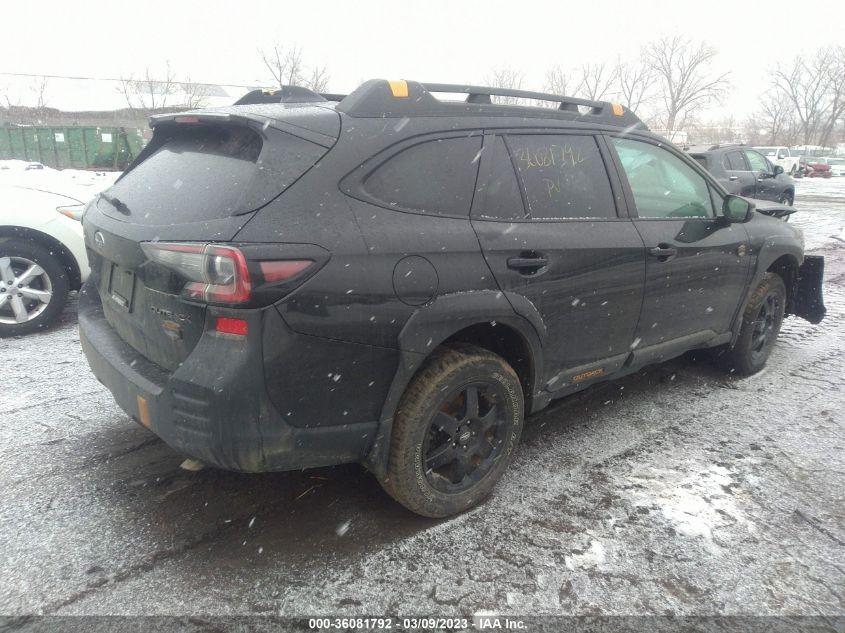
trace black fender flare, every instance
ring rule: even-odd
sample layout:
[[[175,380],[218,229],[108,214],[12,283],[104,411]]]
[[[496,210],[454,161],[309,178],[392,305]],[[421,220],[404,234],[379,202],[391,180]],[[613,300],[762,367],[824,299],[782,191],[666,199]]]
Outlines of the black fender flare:
[[[803,248],[787,236],[774,235],[767,237],[763,240],[755,261],[755,267],[751,272],[751,279],[742,300],[735,313],[732,330],[731,347],[735,344],[740,332],[744,310],[750,300],[752,295],[773,263],[785,255],[789,256],[795,260],[796,270],[804,262],[804,255]]]
[[[531,375],[535,377],[531,386],[532,399],[541,399],[530,409],[534,411],[548,403],[542,392],[538,393],[542,385],[543,360],[542,352],[546,329],[539,312],[523,296],[494,290],[462,292],[438,296],[434,302],[415,311],[403,327],[398,340],[400,352],[399,363],[381,412],[377,433],[369,452],[363,461],[364,465],[380,479],[386,476],[393,418],[402,395],[419,368],[434,350],[447,339],[464,329],[477,324],[494,322],[513,329],[524,339],[530,351]]]

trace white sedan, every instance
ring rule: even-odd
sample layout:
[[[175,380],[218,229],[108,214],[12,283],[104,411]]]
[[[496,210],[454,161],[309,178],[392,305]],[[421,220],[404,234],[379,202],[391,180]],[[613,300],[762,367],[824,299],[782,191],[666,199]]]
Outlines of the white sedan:
[[[39,188],[36,182],[21,186],[0,182],[0,337],[26,334],[44,327],[60,315],[69,291],[78,290],[89,272],[80,219],[85,205],[81,199]]]

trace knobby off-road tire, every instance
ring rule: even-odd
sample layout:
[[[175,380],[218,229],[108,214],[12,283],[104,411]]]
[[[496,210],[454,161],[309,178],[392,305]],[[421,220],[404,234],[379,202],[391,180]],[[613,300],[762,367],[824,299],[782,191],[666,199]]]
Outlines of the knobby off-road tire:
[[[69,290],[68,274],[61,262],[49,250],[37,243],[22,239],[0,239],[0,337],[23,335],[48,327],[61,313],[66,303]]]
[[[513,368],[499,356],[482,348],[470,345],[459,345],[436,351],[411,382],[402,397],[393,424],[387,475],[381,483],[389,494],[412,511],[427,517],[440,518],[456,514],[475,506],[489,494],[509,464],[523,428],[524,407],[521,383]]]
[[[767,273],[752,295],[744,312],[739,337],[733,348],[725,352],[721,358],[726,368],[740,375],[750,375],[759,371],[764,367],[776,341],[784,316],[786,301],[786,287],[781,277],[773,273]]]

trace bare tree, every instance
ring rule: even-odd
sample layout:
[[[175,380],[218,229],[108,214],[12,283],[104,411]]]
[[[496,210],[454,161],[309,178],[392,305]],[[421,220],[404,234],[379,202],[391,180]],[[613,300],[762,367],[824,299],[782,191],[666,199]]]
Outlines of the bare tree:
[[[302,85],[304,68],[301,48],[295,47],[286,50],[279,42],[274,42],[270,50],[259,49],[259,54],[266,68],[280,88],[286,85]]]
[[[575,82],[571,74],[565,71],[559,66],[554,66],[546,72],[545,89],[547,92],[559,95],[570,96],[570,92],[574,87]]]
[[[795,140],[795,110],[790,100],[781,92],[777,90],[771,89],[763,94],[759,101],[760,106],[758,115],[753,118],[759,130],[765,130],[767,142],[776,145],[791,145]]]
[[[631,111],[636,112],[652,98],[651,93],[656,81],[655,73],[649,65],[639,60],[632,62],[623,62],[621,58],[617,61],[615,72],[617,87],[617,98],[626,109]]]
[[[616,84],[616,66],[610,66],[604,62],[599,63],[587,63],[582,65],[580,69],[579,82],[574,95],[591,100],[603,100],[613,89]]]
[[[311,70],[309,77],[304,82],[305,86],[315,92],[319,93],[326,92],[327,90],[329,79],[329,75],[325,66],[321,67],[314,66]]]
[[[190,108],[201,108],[207,105],[209,95],[210,96],[212,87],[208,84],[193,82],[189,75],[184,82],[180,82],[179,86],[184,94],[185,100],[183,106]]]
[[[822,125],[818,145],[827,146],[832,143],[837,123],[845,117],[845,46],[839,46],[834,48],[823,49],[822,54],[827,62],[826,69],[829,81],[828,92],[829,109]]]
[[[43,77],[36,78],[33,82],[32,90],[35,94],[36,98],[36,109],[40,114],[47,106],[47,96],[48,77]]]
[[[485,77],[485,82],[492,87],[511,89],[521,89],[524,78],[522,71],[514,70],[508,67],[498,67],[493,69],[490,74]],[[524,105],[526,100],[518,97],[508,96],[494,96],[493,99],[496,103],[508,105]]]
[[[132,74],[129,78],[122,78],[118,89],[124,96],[130,109],[137,109],[154,110],[167,107],[168,102],[178,89],[177,83],[168,61],[163,74],[156,79],[149,67],[145,68],[143,76],[136,80]]]
[[[655,73],[662,107],[658,116],[671,141],[675,133],[685,125],[689,117],[698,110],[721,98],[728,85],[728,73],[714,75],[709,68],[716,55],[716,50],[702,42],[697,44],[679,36],[661,38],[643,48],[643,62]]]
[[[820,50],[809,59],[802,55],[796,56],[789,66],[778,65],[773,74],[773,86],[789,100],[800,123],[800,129],[803,145],[811,144],[817,139],[827,117],[829,106],[828,100],[831,77],[827,67],[828,61],[824,50]]]

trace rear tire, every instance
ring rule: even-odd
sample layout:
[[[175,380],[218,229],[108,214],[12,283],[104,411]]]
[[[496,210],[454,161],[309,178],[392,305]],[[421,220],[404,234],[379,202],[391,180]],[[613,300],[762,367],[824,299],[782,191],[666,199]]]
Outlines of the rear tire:
[[[47,327],[60,315],[66,303],[69,290],[69,281],[67,272],[59,260],[44,247],[37,243],[21,239],[0,239],[0,337],[24,335]]]
[[[783,320],[786,301],[786,287],[781,277],[773,273],[766,273],[762,281],[752,295],[743,315],[740,333],[735,346],[721,356],[721,362],[729,369],[740,375],[750,375],[759,371],[764,367],[776,341]]]
[[[785,191],[780,197],[778,201],[780,204],[784,204],[790,206],[794,205],[794,193],[789,191]]]
[[[508,466],[523,427],[523,395],[520,381],[512,367],[499,356],[476,346],[463,345],[444,349],[436,351],[409,385],[401,400],[394,419],[387,476],[381,483],[389,494],[413,512],[427,517],[440,518],[456,514],[475,506],[489,494]]]

